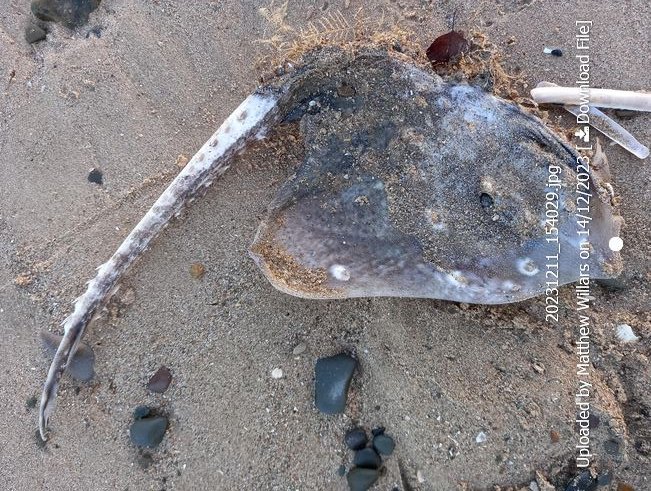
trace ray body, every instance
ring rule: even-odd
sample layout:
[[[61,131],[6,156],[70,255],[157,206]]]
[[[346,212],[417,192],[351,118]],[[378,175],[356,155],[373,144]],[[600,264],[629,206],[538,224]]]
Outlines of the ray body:
[[[39,417],[40,432],[44,440],[60,380],[74,354],[89,322],[115,291],[122,276],[169,221],[205,187],[229,167],[235,154],[279,122],[299,121],[305,144],[305,161],[277,195],[250,251],[272,284],[287,293],[312,298],[336,298],[383,295],[424,297],[486,303],[502,303],[524,299],[540,293],[542,260],[539,237],[542,232],[540,185],[549,165],[560,165],[567,189],[576,181],[573,168],[577,155],[533,117],[524,114],[518,107],[468,86],[448,84],[406,60],[395,59],[381,49],[357,53],[325,48],[292,72],[257,89],[229,117],[184,168],[89,283],[86,292],[76,300],[73,313],[64,321],[64,335],[50,368],[42,394]],[[602,243],[620,229],[608,202],[599,200],[594,238],[594,274],[607,277],[618,269],[618,255],[605,252]],[[565,224],[562,233],[564,248],[577,248],[571,224]],[[570,207],[566,190],[560,206]],[[576,275],[569,273],[562,282],[574,281]],[[591,186],[598,186],[596,175],[591,176]],[[568,258],[568,271],[576,265]]]

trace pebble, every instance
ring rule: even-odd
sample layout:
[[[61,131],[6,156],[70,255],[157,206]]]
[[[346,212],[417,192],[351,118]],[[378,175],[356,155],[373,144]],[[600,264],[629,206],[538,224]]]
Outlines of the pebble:
[[[60,23],[70,28],[78,27],[88,22],[89,14],[99,6],[100,0],[32,0],[31,5],[31,9],[34,15],[38,18],[45,21],[51,21]]]
[[[393,439],[389,436],[384,434],[380,434],[373,438],[373,446],[380,455],[384,455],[388,456],[392,454],[395,447],[395,443]]]
[[[205,272],[205,267],[203,264],[199,263],[193,263],[190,267],[190,273],[192,277],[196,279],[200,279],[204,276]]]
[[[302,354],[306,351],[307,347],[306,343],[300,343],[294,347],[293,352],[292,350],[293,355],[297,356]]]
[[[99,185],[103,185],[103,174],[99,169],[95,168],[94,168],[89,171],[87,178],[87,180],[91,183],[93,183]]]
[[[326,414],[335,414],[344,412],[346,405],[348,391],[353,374],[357,366],[357,361],[349,355],[343,353],[330,357],[318,359],[315,368],[315,403],[317,408],[322,412]]]
[[[346,474],[346,466],[342,464],[342,465],[339,466],[337,470],[337,474],[342,477]]]
[[[623,343],[627,343],[634,342],[638,341],[640,339],[634,332],[631,326],[627,324],[619,324],[616,329],[616,336],[619,341]]]
[[[152,448],[156,447],[162,440],[166,431],[168,423],[168,419],[163,416],[154,416],[152,417],[147,417],[135,420],[132,424],[130,430],[130,438],[133,443],[138,446]]]
[[[368,441],[367,435],[364,429],[360,428],[355,428],[348,431],[345,436],[344,441],[348,448],[352,450],[359,450],[363,448],[367,445]]]
[[[155,393],[164,393],[169,386],[172,380],[172,374],[170,370],[165,366],[161,366],[150,378],[147,384],[147,389]]]
[[[365,448],[356,452],[353,462],[355,466],[364,468],[373,469],[378,469],[381,465],[382,462],[380,457],[374,449],[370,448]]]
[[[373,437],[384,434],[386,430],[385,427],[376,427],[371,430]],[[375,409],[378,409],[379,411],[379,406]]]
[[[486,442],[487,440],[487,435],[482,431],[480,431],[477,435],[475,439],[476,443],[480,444]]]
[[[359,468],[354,468],[347,474],[347,480],[350,491],[366,491],[379,479],[379,470],[374,469]]]
[[[552,55],[553,56],[561,57],[563,54],[562,50],[558,48],[547,48],[547,47],[543,49],[543,53]]]
[[[133,417],[135,421],[136,420],[144,418],[150,415],[151,411],[149,407],[145,405],[139,405],[141,406],[137,406],[133,413]]]
[[[25,40],[30,44],[38,42],[45,39],[47,34],[45,30],[40,27],[32,22],[30,22],[25,29]]]
[[[596,490],[597,486],[597,480],[592,475],[590,471],[584,471],[576,476],[570,481],[564,491],[592,491]]]
[[[67,368],[67,372],[73,379],[81,381],[88,381],[92,379],[95,374],[94,370],[95,356],[91,347],[84,342],[80,342],[71,362]],[[42,344],[48,356],[53,358],[60,343],[63,337],[46,331],[41,333]]]
[[[274,379],[281,379],[283,376],[283,372],[281,368],[274,368],[271,373],[271,377]]]
[[[33,409],[37,406],[38,400],[36,396],[31,396],[26,402],[26,407],[29,409]]]

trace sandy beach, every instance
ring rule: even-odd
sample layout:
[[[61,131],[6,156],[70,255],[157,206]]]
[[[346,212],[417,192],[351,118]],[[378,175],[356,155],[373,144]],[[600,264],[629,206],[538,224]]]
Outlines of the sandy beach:
[[[258,62],[271,49],[263,42],[274,30],[258,9],[278,6],[265,1],[139,2],[104,0],[85,25],[74,30],[49,22],[46,40],[29,45],[23,35],[32,15],[28,0],[0,1],[0,489],[193,490],[347,490],[346,479],[336,472],[353,461],[342,437],[351,426],[384,427],[397,443],[375,488],[379,490],[563,490],[582,470],[576,468],[574,319],[572,286],[561,288],[561,321],[546,323],[544,297],[497,307],[442,301],[386,298],[322,301],[295,298],[273,289],[246,252],[273,196],[299,162],[292,152],[260,141],[238,158],[235,165],[166,229],[126,277],[104,313],[92,323],[84,340],[94,349],[96,376],[89,384],[63,379],[47,444],[38,438],[38,403],[49,362],[42,352],[39,334],[46,329],[57,333],[75,298],[178,172],[178,162],[192,156],[258,83],[262,72]],[[422,49],[448,30],[454,10],[456,30],[483,32],[501,53],[505,70],[522,78],[530,89],[543,80],[573,86],[577,72],[575,54],[575,20],[591,20],[592,86],[630,90],[650,90],[651,7],[648,2],[543,2],[539,0],[427,1],[289,0],[285,22],[296,30],[335,10],[351,20],[362,6],[364,17],[408,28]],[[614,285],[596,284],[592,291],[592,467],[601,490],[638,491],[651,488],[651,174],[649,164],[602,139],[625,224],[622,232],[624,272]],[[317,359],[346,351],[359,359],[344,415],[320,414],[314,406],[314,365]],[[133,410],[142,403],[160,409],[171,421],[162,444],[152,451],[137,450],[128,439]],[[651,144],[650,113],[610,113],[644,144]],[[144,385],[161,364],[170,368],[174,379],[165,394],[151,394]],[[575,125],[570,114],[549,107],[549,122],[572,136]],[[623,344],[614,336],[618,325],[629,324],[640,340]],[[87,181],[90,169],[102,170],[102,186]],[[543,54],[544,46],[562,48],[561,58]],[[200,279],[189,272],[194,262],[206,266]],[[292,350],[302,342],[308,349],[296,356]],[[282,379],[270,374],[281,367]]]

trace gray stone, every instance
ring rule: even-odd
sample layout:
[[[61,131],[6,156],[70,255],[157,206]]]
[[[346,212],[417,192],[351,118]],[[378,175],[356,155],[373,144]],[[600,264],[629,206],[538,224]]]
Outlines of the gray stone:
[[[373,446],[377,451],[381,455],[390,455],[393,453],[395,446],[395,442],[391,437],[384,434],[381,434],[374,437],[373,442]]]
[[[363,468],[373,469],[377,469],[381,466],[382,462],[381,458],[375,450],[371,448],[365,448],[356,452],[353,462],[355,466]]]
[[[348,431],[344,437],[345,445],[352,450],[359,450],[365,447],[368,442],[368,438],[366,433],[363,428],[355,428]]]
[[[317,359],[315,370],[315,403],[317,408],[322,412],[328,414],[335,414],[344,412],[346,404],[348,391],[353,374],[357,365],[357,360],[344,353],[330,357]]]
[[[133,443],[138,446],[143,447],[153,448],[159,445],[163,438],[167,428],[168,420],[165,416],[155,416],[153,417],[147,417],[135,420],[132,424],[130,430],[130,438]]]
[[[350,471],[347,476],[347,480],[350,491],[366,491],[379,479],[379,471],[375,469],[369,469],[356,467]]]
[[[38,42],[45,39],[47,34],[46,31],[39,26],[32,22],[30,22],[25,29],[25,40],[30,44]]]
[[[99,6],[101,0],[33,0],[31,4],[31,9],[34,15],[41,20],[57,22],[71,28],[79,27],[87,22],[90,14]]]

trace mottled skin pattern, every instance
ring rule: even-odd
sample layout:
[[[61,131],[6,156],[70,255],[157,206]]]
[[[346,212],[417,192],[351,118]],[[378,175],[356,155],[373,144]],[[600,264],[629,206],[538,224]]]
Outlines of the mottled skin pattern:
[[[487,304],[500,304],[523,300],[545,292],[546,281],[555,278],[545,274],[546,256],[558,253],[558,246],[547,241],[545,217],[548,211],[555,212],[545,200],[548,190],[559,191],[558,222],[560,250],[559,285],[577,281],[579,274],[578,226],[574,211],[579,155],[540,121],[515,105],[469,85],[447,83],[432,73],[387,57],[381,59],[358,56],[353,62],[340,62],[303,104],[304,112],[300,124],[305,150],[304,162],[277,193],[250,251],[273,285],[285,292],[307,298],[338,298],[380,296],[420,297]],[[620,219],[614,215],[610,197],[602,188],[608,171],[604,167],[599,174],[593,171],[585,188],[594,195],[591,201],[590,272],[593,278],[606,278],[620,272],[620,256],[609,249],[608,240],[619,233]],[[547,189],[548,168],[559,174],[561,187]]]
[[[329,48],[310,55],[298,69],[259,88],[238,107],[179,174],[88,285],[87,291],[77,299],[73,313],[64,321],[64,335],[48,373],[41,400],[39,422],[41,436],[45,440],[59,382],[72,359],[90,321],[106,303],[129,267],[148,247],[165,225],[231,164],[236,153],[280,121],[302,121],[307,159],[293,180],[284,185],[271,208],[270,219],[263,224],[252,250],[255,259],[275,286],[293,294],[317,298],[375,295],[417,296],[492,303],[513,301],[540,293],[539,286],[524,278],[518,291],[503,282],[511,279],[514,257],[507,255],[490,267],[477,259],[499,251],[499,245],[516,250],[518,258],[533,246],[512,241],[514,237],[540,234],[539,229],[531,234],[529,219],[519,220],[517,211],[508,211],[517,188],[525,203],[530,172],[527,145],[543,145],[544,151],[538,150],[535,165],[544,166],[551,159],[565,166],[568,174],[574,154],[538,121],[509,104],[465,86],[456,88],[425,72],[406,60],[399,60],[377,48],[353,52]],[[515,152],[519,174],[512,175],[510,188],[495,188],[493,199],[497,219],[483,217],[477,224],[474,215],[481,212],[477,182],[479,164],[492,164],[491,176],[499,180],[501,169],[513,167],[495,154],[503,147]],[[430,232],[439,214],[452,210],[462,211],[447,221],[460,228],[444,239],[447,249],[441,251],[437,235]],[[599,208],[604,238],[616,234],[619,225],[605,201]],[[619,260],[605,254],[601,235],[596,247],[596,274],[602,273],[601,262]],[[487,114],[497,121],[498,147],[491,149],[491,122],[481,119]],[[476,132],[468,138],[468,127],[458,128],[458,117],[468,114]],[[482,227],[502,221],[504,236],[495,237]],[[473,156],[460,150],[472,143],[486,154]],[[513,117],[520,132],[510,133],[512,126],[501,124]],[[490,252],[474,239],[483,235]],[[261,255],[262,250],[273,251],[272,255]],[[482,284],[496,279],[498,285]]]

